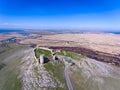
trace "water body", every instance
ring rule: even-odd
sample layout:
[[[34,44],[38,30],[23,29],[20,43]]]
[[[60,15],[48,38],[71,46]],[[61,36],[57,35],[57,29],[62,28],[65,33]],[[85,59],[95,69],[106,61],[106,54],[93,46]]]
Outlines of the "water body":
[[[22,29],[0,29],[0,33],[2,33],[6,34],[14,32],[22,34],[26,36],[30,34],[29,33]]]
[[[7,33],[16,32],[21,33],[25,31],[23,30],[11,29],[0,29],[0,33]]]
[[[7,33],[16,32],[21,33],[25,33],[25,30],[21,29],[0,29],[0,33]],[[104,31],[104,33],[109,33],[116,34],[120,34],[120,31],[116,31],[112,30],[114,31]],[[63,32],[65,30],[59,30],[61,31],[55,30],[50,30],[52,29],[48,30],[44,30],[44,31],[53,32],[61,32],[59,31]],[[72,30],[67,30],[70,31]],[[82,32],[84,32],[83,30]],[[74,30],[73,29],[73,31],[74,31]],[[89,33],[89,30],[88,31]]]
[[[104,31],[104,33],[109,33],[116,34],[120,34],[120,31],[116,31],[112,30],[114,31]]]

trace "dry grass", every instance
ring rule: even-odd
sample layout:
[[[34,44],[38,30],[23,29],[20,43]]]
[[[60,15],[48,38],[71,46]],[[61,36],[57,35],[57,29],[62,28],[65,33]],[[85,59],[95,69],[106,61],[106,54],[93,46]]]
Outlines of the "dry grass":
[[[84,34],[64,34],[52,35],[44,36],[43,39],[55,40],[58,41],[56,40],[60,41],[66,41],[66,43],[64,42],[64,45],[67,46],[84,46],[84,47],[100,51],[114,54],[119,54],[120,52],[120,35],[106,34],[90,34],[86,33]],[[67,42],[67,41],[72,41],[68,43]]]
[[[21,40],[20,43],[23,44],[29,44],[33,43],[38,45],[36,46],[74,46],[78,47],[82,46],[86,48],[89,48],[95,50],[104,52],[114,54],[120,54],[120,35],[110,34],[94,34],[90,33],[74,34],[62,34],[48,35],[32,34],[32,32],[29,36],[30,37],[36,37],[34,38],[26,38],[27,36],[23,36],[22,34],[15,33],[12,33],[8,34],[0,34],[0,40],[4,40],[10,38],[14,36],[18,38],[17,39]],[[40,37],[41,36],[43,37]]]

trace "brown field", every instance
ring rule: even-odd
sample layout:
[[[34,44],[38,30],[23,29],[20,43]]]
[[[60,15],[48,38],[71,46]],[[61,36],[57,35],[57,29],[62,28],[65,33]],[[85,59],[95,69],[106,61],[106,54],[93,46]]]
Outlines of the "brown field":
[[[0,41],[10,38],[8,35],[4,34],[0,34]]]
[[[76,47],[82,47],[90,49],[97,51],[106,52],[106,53],[115,54],[119,55],[120,53],[120,35],[111,34],[97,33],[99,34],[95,33],[97,34],[90,33],[76,34],[58,34],[50,35],[52,34],[48,35],[49,34],[45,35],[45,34],[43,35],[39,33],[37,34],[29,34],[29,36],[24,36],[21,34],[16,33],[4,34],[1,33],[0,36],[0,41],[3,40],[13,37],[17,37],[15,38],[21,41],[18,43],[25,44],[37,44],[37,46],[59,46]]]
[[[98,51],[114,54],[120,54],[120,37],[119,35],[109,34],[93,34],[85,33],[83,34],[64,34],[48,35],[44,35],[40,38],[32,39],[26,39],[20,42],[20,43],[27,44],[34,43],[38,45],[39,46],[67,46],[82,47],[80,46],[91,49]]]
[[[14,32],[13,33],[9,33],[5,34],[1,33],[0,36],[0,41],[5,40],[10,38],[15,37],[18,39],[22,38],[22,39],[26,37],[21,34]]]

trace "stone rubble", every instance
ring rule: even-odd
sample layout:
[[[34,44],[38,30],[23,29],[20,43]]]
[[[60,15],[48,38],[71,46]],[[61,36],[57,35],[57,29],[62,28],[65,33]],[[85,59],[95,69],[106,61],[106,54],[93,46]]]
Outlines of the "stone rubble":
[[[23,88],[21,89],[26,90],[57,90],[55,89],[59,86],[58,85],[61,87],[63,87],[63,86],[59,80],[55,80],[55,79],[50,73],[45,70],[44,66],[40,65],[39,64],[35,62],[34,51],[32,50],[28,50],[24,56],[21,62],[23,63],[20,67],[20,73],[19,77],[21,78]]]

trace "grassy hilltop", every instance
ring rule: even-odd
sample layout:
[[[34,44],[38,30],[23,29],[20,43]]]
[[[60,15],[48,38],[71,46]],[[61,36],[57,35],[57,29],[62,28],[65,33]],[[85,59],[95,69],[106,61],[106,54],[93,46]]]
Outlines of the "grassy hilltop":
[[[23,46],[15,44],[8,44],[0,46],[0,90],[21,90],[22,88],[21,84],[21,80],[18,78],[19,72],[19,70],[17,68],[21,65],[20,61],[23,56],[22,51],[23,50],[28,48],[27,46]]]

